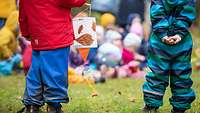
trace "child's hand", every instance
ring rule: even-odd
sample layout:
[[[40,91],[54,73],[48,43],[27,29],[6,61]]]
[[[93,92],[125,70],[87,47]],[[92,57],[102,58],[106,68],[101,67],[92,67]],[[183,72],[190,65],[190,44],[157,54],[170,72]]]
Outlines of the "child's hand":
[[[174,40],[174,44],[173,42],[174,45],[180,42],[182,39],[179,35],[174,35],[176,36],[169,37]]]
[[[162,42],[163,42],[169,45],[174,45],[174,41],[173,38],[166,36],[162,38]]]
[[[163,38],[162,39],[163,42],[170,45],[174,45],[178,43],[182,40],[180,36],[179,35],[175,35],[170,37],[167,36]]]

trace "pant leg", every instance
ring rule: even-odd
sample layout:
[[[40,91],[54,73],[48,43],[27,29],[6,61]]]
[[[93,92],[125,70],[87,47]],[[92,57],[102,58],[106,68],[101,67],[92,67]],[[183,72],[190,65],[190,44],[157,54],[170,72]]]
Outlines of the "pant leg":
[[[62,48],[54,50],[45,51],[41,51],[41,65],[42,79],[44,86],[44,94],[43,94],[45,102],[50,103],[66,103],[69,101],[68,96],[68,61],[69,51],[69,47],[65,47],[67,48]]]
[[[164,52],[162,50],[151,47],[150,47],[149,51],[148,60],[148,67],[149,67],[151,71],[146,75],[146,81],[143,86],[144,100],[146,105],[153,107],[159,107],[163,105],[163,98],[167,85],[168,87],[169,81],[170,64],[167,57],[167,54]]]
[[[43,90],[41,77],[40,68],[41,61],[40,60],[40,52],[36,51],[33,51],[32,56],[32,64],[26,77],[26,85],[24,94],[23,103],[26,105],[37,105],[42,106],[44,104],[43,97]]]
[[[170,84],[172,93],[172,97],[170,98],[170,102],[175,109],[185,110],[190,109],[191,105],[195,98],[195,94],[191,87],[193,83],[190,77],[191,73],[192,73],[191,58],[192,49],[188,50],[187,50],[180,53],[179,57],[178,57],[173,61],[171,74],[170,79]]]

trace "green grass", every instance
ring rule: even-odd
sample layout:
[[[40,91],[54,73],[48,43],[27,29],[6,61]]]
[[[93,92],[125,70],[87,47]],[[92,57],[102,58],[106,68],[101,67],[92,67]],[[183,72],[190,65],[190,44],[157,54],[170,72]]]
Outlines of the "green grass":
[[[142,83],[143,85],[144,80],[124,79],[117,79],[115,80],[109,80],[104,84],[100,84],[96,85],[96,89],[98,90],[100,96],[94,97],[91,96],[92,90],[86,85],[80,84],[74,85],[70,85],[69,91],[70,99],[71,100],[69,104],[63,104],[65,112],[70,113],[140,113],[140,110],[143,106],[143,97],[141,89]],[[0,113],[17,113],[15,112],[23,107],[23,105],[20,99],[23,94],[24,86],[24,77],[22,76],[13,76],[9,77],[0,77]],[[198,76],[200,72],[194,72],[193,77],[194,83],[193,87],[196,91],[197,97],[196,101],[193,103],[192,108],[188,113],[200,113],[200,77]],[[169,104],[168,99],[169,98],[171,94],[169,88],[168,89],[164,99],[164,106],[158,111],[161,113],[169,113],[171,108]],[[44,107],[42,111],[44,111],[45,107]]]

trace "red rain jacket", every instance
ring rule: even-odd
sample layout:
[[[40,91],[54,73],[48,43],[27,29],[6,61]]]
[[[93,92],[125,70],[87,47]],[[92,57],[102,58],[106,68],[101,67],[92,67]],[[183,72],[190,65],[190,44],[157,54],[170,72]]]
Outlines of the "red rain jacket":
[[[71,17],[71,8],[75,7],[79,7],[83,5],[86,1],[87,0],[20,0],[19,13],[19,20],[22,36],[26,37],[30,37],[31,39],[32,46],[34,50],[50,50],[59,48],[66,47],[72,44],[74,39],[74,35]]]

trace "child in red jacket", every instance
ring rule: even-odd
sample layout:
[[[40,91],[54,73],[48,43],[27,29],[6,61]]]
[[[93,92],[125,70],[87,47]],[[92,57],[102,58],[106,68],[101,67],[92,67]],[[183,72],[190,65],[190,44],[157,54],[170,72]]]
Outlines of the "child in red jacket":
[[[32,56],[32,64],[27,75],[26,80],[26,86],[23,101],[26,107],[26,113],[38,113],[40,107],[46,103],[48,104],[48,110],[47,108],[48,113],[62,113],[61,107],[61,103],[66,103],[69,101],[68,96],[68,66],[69,46],[73,43],[74,37],[71,16],[71,8],[76,7],[80,7],[87,1],[83,0],[20,0],[19,8],[20,12],[19,17],[20,27],[22,35],[23,36],[31,40],[32,48],[33,49]]]

